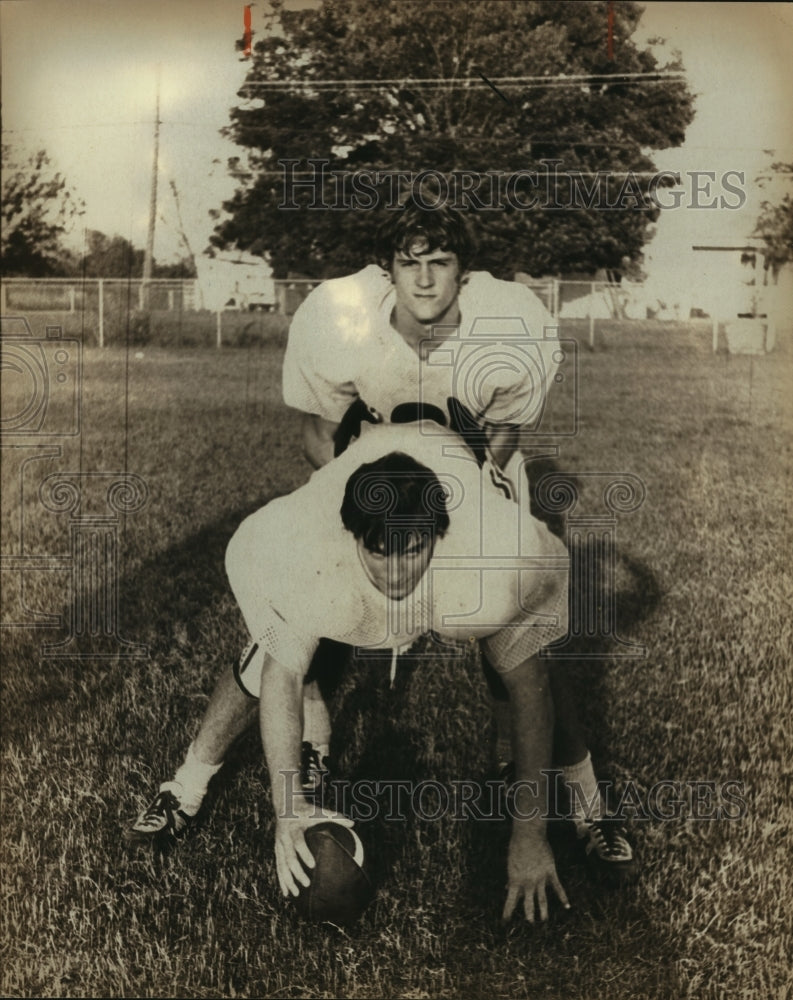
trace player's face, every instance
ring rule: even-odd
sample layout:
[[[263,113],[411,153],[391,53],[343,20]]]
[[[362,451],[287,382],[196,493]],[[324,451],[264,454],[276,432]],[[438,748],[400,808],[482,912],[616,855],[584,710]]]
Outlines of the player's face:
[[[423,325],[441,321],[447,318],[451,321],[456,318],[450,315],[456,308],[459,291],[459,263],[456,254],[441,250],[425,253],[396,253],[393,261],[392,276],[397,298],[397,315],[404,313],[412,320]]]
[[[415,590],[429,565],[433,554],[434,542],[430,535],[414,533],[409,539],[404,551],[387,555],[383,552],[368,550],[359,540],[358,549],[361,560],[368,577],[377,589],[393,600],[402,600]]]

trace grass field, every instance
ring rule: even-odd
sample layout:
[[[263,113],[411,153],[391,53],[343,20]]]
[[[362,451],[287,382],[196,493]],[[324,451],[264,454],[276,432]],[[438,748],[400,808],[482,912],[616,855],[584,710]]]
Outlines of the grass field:
[[[148,505],[119,524],[121,634],[149,648],[146,659],[42,659],[39,646],[64,634],[57,629],[3,628],[2,995],[13,996],[468,998],[783,1000],[793,990],[793,875],[790,868],[792,670],[791,496],[792,350],[785,342],[768,358],[712,355],[708,326],[626,326],[600,331],[597,351],[579,351],[578,434],[562,441],[557,465],[590,483],[583,473],[631,473],[643,481],[648,495],[639,509],[618,518],[615,597],[619,635],[648,648],[645,658],[619,658],[617,647],[601,639],[572,666],[599,776],[643,795],[663,780],[683,793],[686,782],[737,782],[742,804],[735,819],[694,819],[689,801],[669,821],[636,819],[630,827],[642,862],[642,877],[628,889],[608,888],[586,874],[565,831],[554,833],[559,872],[574,906],[568,915],[556,907],[546,928],[501,924],[506,824],[440,819],[375,820],[365,829],[381,884],[377,901],[353,931],[302,924],[277,892],[272,857],[273,816],[263,758],[255,733],[241,743],[213,789],[211,807],[199,829],[168,855],[126,854],[119,834],[191,740],[218,671],[240,649],[243,628],[222,572],[224,547],[244,513],[304,482],[309,468],[297,457],[299,430],[280,400],[281,345],[221,350],[85,350],[82,433],[40,468],[136,473],[148,484]],[[489,716],[484,682],[474,656],[464,662],[440,657],[408,661],[395,691],[388,691],[387,670],[360,661],[341,692],[335,729],[342,773],[450,782],[487,773]],[[68,551],[67,515],[43,511],[33,484],[20,493],[10,460],[3,467],[4,555],[15,550],[18,525],[27,533],[26,552]],[[39,609],[62,610],[64,573],[30,573],[25,600]],[[602,514],[597,490],[586,488],[576,514]],[[552,402],[549,427],[571,403],[569,381]],[[14,574],[6,574],[6,607],[14,601]]]

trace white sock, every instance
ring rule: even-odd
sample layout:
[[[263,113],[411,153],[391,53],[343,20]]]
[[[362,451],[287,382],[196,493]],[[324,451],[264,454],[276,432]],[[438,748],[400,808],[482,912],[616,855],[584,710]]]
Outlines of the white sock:
[[[315,681],[304,686],[303,697],[303,741],[310,743],[320,751],[321,756],[327,756],[331,735],[331,723],[329,713]]]
[[[177,797],[179,798],[181,810],[191,816],[195,815],[200,807],[207,790],[208,784],[211,779],[222,767],[222,763],[214,765],[204,763],[196,756],[192,742],[189,747],[184,761],[177,771],[172,782],[166,783],[169,787],[175,785],[179,786]]]
[[[563,779],[570,796],[570,809],[572,818],[576,826],[580,826],[587,820],[602,818],[605,814],[605,809],[592,765],[591,756],[588,751],[586,757],[578,764],[562,767]]]

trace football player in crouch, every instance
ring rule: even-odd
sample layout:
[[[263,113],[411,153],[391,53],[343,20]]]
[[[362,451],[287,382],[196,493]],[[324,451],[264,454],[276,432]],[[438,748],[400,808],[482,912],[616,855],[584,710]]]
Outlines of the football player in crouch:
[[[292,319],[282,377],[285,402],[303,413],[304,452],[315,469],[330,462],[344,417],[363,407],[386,421],[404,404],[434,405],[447,415],[449,426],[472,428],[489,476],[515,497],[525,488],[524,460],[517,447],[520,428],[537,422],[558,365],[559,347],[553,319],[528,287],[470,270],[476,243],[462,214],[446,207],[427,210],[410,203],[401,210],[390,212],[378,235],[377,262],[348,277],[328,280],[311,292]],[[133,825],[131,834],[140,838],[181,832],[201,806],[211,776],[219,770],[232,743],[252,722],[256,709],[237,684],[232,666],[222,674],[193,743],[177,773]],[[634,871],[633,852],[620,826],[606,821],[606,811],[562,670],[553,669],[551,678],[555,713],[554,764],[562,768],[576,830],[590,858],[617,875]],[[328,752],[330,721],[315,681],[304,685],[304,768],[322,762]],[[495,764],[506,773],[512,770],[509,693],[485,656],[483,666],[493,700],[496,729]]]
[[[274,500],[244,521],[228,545],[226,564],[230,583],[254,643],[238,674],[244,688],[259,699],[261,733],[271,780],[276,819],[276,869],[283,894],[298,894],[297,883],[309,884],[299,859],[313,866],[304,838],[306,827],[327,817],[291,783],[300,770],[304,679],[321,637],[367,648],[398,648],[429,632],[443,641],[468,643],[475,637],[509,693],[512,712],[511,740],[517,781],[507,868],[507,896],[502,917],[508,920],[521,898],[527,920],[547,919],[549,887],[568,906],[545,835],[548,799],[545,772],[551,761],[552,713],[546,663],[536,655],[541,647],[566,633],[568,561],[565,545],[528,512],[528,503],[519,504],[490,481],[458,434],[422,423],[367,428],[342,456],[315,472],[307,484],[286,497]]]

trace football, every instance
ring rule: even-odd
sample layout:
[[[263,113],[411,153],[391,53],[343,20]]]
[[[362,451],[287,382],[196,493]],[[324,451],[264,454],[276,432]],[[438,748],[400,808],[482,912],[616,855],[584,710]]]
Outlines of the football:
[[[374,897],[374,886],[367,869],[363,845],[357,833],[351,828],[329,821],[310,826],[305,835],[306,842],[315,860],[315,868],[306,870],[311,880],[308,887],[299,886],[301,892],[295,899],[295,904],[302,916],[311,921],[347,925],[356,922]]]

